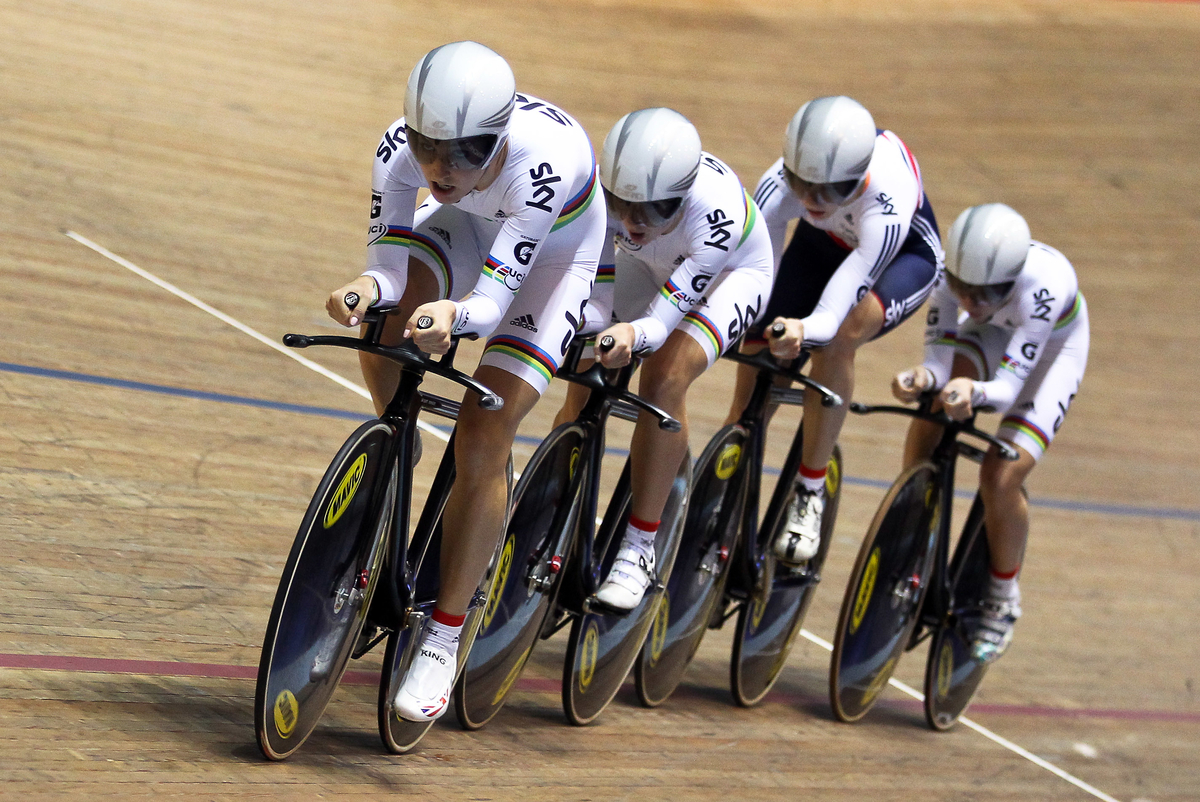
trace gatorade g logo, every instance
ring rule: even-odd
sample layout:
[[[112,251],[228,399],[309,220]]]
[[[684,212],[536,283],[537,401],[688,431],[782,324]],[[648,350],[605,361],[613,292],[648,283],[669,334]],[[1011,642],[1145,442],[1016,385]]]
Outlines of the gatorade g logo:
[[[352,464],[340,482],[331,499],[323,520],[323,529],[329,529],[337,522],[344,513],[354,497],[363,477],[367,461],[367,456],[364,452]]]
[[[840,463],[835,457],[831,457],[827,465],[825,484],[826,486],[826,499],[834,498],[837,494],[840,486]]]
[[[481,625],[482,629],[486,630],[490,625],[498,607],[499,600],[506,585],[512,562],[514,547],[514,536],[510,535],[506,541],[501,553],[488,598]]]
[[[876,547],[871,553],[865,566],[852,612],[849,631],[852,636],[861,625],[870,601],[876,581],[880,558],[880,548]]]
[[[729,479],[735,472],[739,464],[742,449],[740,445],[732,443],[725,446],[718,458],[715,468],[715,473],[718,479],[724,481]]]
[[[289,738],[293,732],[298,720],[298,702],[291,691],[285,689],[277,695],[273,708],[274,712],[274,720],[279,736],[284,739]]]
[[[954,665],[952,644],[947,639],[943,644],[939,654],[936,684],[937,697],[944,700],[949,694]]]
[[[661,657],[665,646],[669,623],[669,595],[663,594],[658,610],[653,623],[650,636],[649,667],[655,667]]]
[[[581,693],[586,692],[593,678],[598,656],[599,638],[598,626],[594,621],[590,621],[582,641],[579,659],[579,689]]]

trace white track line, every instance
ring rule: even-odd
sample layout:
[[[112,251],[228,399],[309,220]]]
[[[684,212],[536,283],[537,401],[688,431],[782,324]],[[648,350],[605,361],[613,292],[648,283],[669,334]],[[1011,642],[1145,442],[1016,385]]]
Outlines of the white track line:
[[[1032,762],[1036,765],[1056,775],[1092,795],[1106,802],[1119,802],[1119,801],[1014,743],[971,720],[965,717],[960,717],[959,722],[997,744]],[[922,693],[895,678],[890,678],[889,684],[915,699],[923,702],[925,697]],[[801,636],[832,653],[833,647],[831,643],[802,628]]]
[[[74,231],[68,230],[64,234],[72,239],[228,324],[268,346],[369,400],[371,395],[366,389],[283,346],[168,282],[163,280]],[[962,724],[1000,745],[1106,802],[1120,802],[1115,799],[969,719],[964,717],[959,719]],[[888,683],[915,699],[923,701],[924,695],[894,677]],[[802,628],[801,636],[831,652],[832,644]],[[448,441],[448,435],[436,428],[418,420],[418,426],[443,441]]]
[[[295,350],[276,342],[228,315],[214,308],[172,284],[158,277],[74,231],[66,230],[65,235],[88,248],[226,323],[266,345],[370,401],[370,393],[363,387],[298,354]],[[444,442],[448,442],[449,436],[437,428],[418,420],[418,427]]]

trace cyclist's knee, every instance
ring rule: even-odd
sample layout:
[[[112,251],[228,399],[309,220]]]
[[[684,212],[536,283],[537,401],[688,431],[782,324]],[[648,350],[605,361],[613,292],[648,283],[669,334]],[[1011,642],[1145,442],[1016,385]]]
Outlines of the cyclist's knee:
[[[638,393],[652,403],[668,406],[682,402],[691,384],[707,367],[708,359],[702,348],[688,335],[675,331],[664,347],[647,359],[643,364]]]
[[[990,450],[985,457],[980,469],[980,489],[986,503],[993,499],[998,501],[1011,500],[1021,493],[1021,489],[1035,464],[1032,456],[1016,445],[1019,456],[1017,460],[1006,460],[994,449]]]

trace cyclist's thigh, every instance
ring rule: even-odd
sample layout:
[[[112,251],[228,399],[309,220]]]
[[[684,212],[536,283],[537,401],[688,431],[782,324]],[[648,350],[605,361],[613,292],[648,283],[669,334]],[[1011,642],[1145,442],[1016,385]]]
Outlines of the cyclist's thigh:
[[[1045,346],[1045,351],[1012,406],[1002,420],[997,434],[999,438],[1019,446],[1038,460],[1057,434],[1079,389],[1086,367],[1089,342],[1089,333],[1085,317],[1082,325],[1060,340],[1053,339]]]
[[[761,340],[763,327],[777,317],[804,318],[813,312],[829,280],[850,252],[838,244],[826,233],[801,220],[797,224],[795,231],[782,257],[774,279],[774,286],[764,312],[748,334],[748,339]]]
[[[560,265],[546,264],[540,258],[524,280],[502,323],[496,327],[488,341],[480,365],[493,366],[519,377],[541,394],[557,370],[582,318],[583,309],[589,297],[596,263]]]
[[[764,314],[764,301],[771,292],[772,272],[769,264],[737,268],[721,276],[709,287],[701,304],[686,314],[676,330],[685,332],[700,345],[707,357],[707,367],[711,367],[718,357]]]
[[[933,289],[937,276],[937,265],[936,258],[928,245],[918,239],[915,244],[911,237],[905,247],[885,269],[870,291],[879,301],[884,313],[883,326],[874,338],[882,336],[898,326],[920,308]]]
[[[487,247],[494,239],[500,228],[500,224],[466,212],[452,205],[444,205],[429,199],[416,210],[409,256],[418,260],[428,267],[437,281],[440,298],[461,298],[475,285],[487,255]]]

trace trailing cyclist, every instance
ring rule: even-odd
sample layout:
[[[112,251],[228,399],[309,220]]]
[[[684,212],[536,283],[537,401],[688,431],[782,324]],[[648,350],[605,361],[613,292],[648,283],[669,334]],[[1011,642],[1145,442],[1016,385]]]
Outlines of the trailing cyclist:
[[[769,341],[771,354],[784,359],[796,359],[802,347],[812,348],[812,378],[847,399],[853,394],[855,350],[891,330],[917,311],[932,289],[943,258],[936,221],[924,189],[918,163],[895,133],[877,129],[870,113],[852,98],[835,96],[816,99],[802,105],[786,128],[783,155],[763,176],[754,195],[770,233],[778,273],[761,323],[747,334],[747,351],[763,347],[763,327],[783,321],[786,333]],[[778,560],[794,565],[814,557],[818,550],[824,504],[825,472],[846,415],[846,406],[822,407],[817,394],[808,390],[802,423],[803,451],[796,495],[786,525],[773,546]],[[750,367],[739,366],[737,389],[727,422],[736,421],[748,399],[755,373]],[[785,249],[786,225],[799,217],[795,232]]]
[[[981,465],[980,480],[990,558],[990,578],[972,648],[973,656],[984,663],[997,659],[1011,643],[1015,621],[1021,614],[1018,580],[1028,533],[1028,506],[1022,486],[1061,426],[1084,376],[1089,346],[1088,310],[1071,263],[1058,251],[1032,239],[1023,216],[1001,203],[971,207],[959,215],[948,234],[945,279],[933,291],[927,313],[924,363],[895,376],[892,391],[900,401],[914,401],[922,391],[940,389],[938,400],[951,419],[964,420],[985,404],[1004,413],[996,437],[1015,446],[1020,458],[1004,461],[993,447]],[[914,419],[905,446],[905,466],[927,458],[939,436],[939,426]]]
[[[596,598],[615,611],[635,608],[655,578],[654,537],[674,478],[688,447],[687,388],[760,316],[774,276],[769,237],[757,207],[731,168],[702,149],[696,128],[677,111],[652,107],[623,116],[605,138],[600,161],[601,181],[609,213],[610,234],[615,234],[615,253],[609,236],[596,288],[586,313],[589,329],[617,320],[602,334],[612,336],[616,344],[598,357],[606,368],[625,366],[636,352],[653,352],[642,362],[639,394],[684,424],[681,433],[665,432],[647,412],[640,415],[631,444],[633,510],[616,559]],[[583,402],[583,392],[573,386],[560,418],[566,420]]]
[[[330,316],[344,325],[357,325],[368,305],[398,305],[399,313],[388,318],[382,342],[394,345],[408,338],[427,353],[446,353],[453,335],[490,336],[474,377],[505,399],[502,411],[486,413],[470,402],[462,404],[455,443],[458,475],[445,511],[439,601],[394,704],[401,718],[417,721],[433,720],[443,714],[455,676],[458,636],[471,599],[487,567],[503,525],[507,500],[505,467],[517,427],[546,388],[579,325],[602,249],[605,230],[604,206],[593,202],[599,192],[594,154],[586,132],[573,118],[550,104],[516,92],[512,70],[501,56],[475,42],[458,42],[438,47],[422,57],[409,76],[403,117],[387,128],[374,160],[367,272],[331,294],[326,305]],[[392,362],[363,353],[360,362],[377,409],[381,411],[397,388],[398,369]],[[425,186],[432,197],[417,209],[417,194]],[[362,298],[352,309],[345,304],[348,292]],[[417,326],[423,316],[431,325]]]

